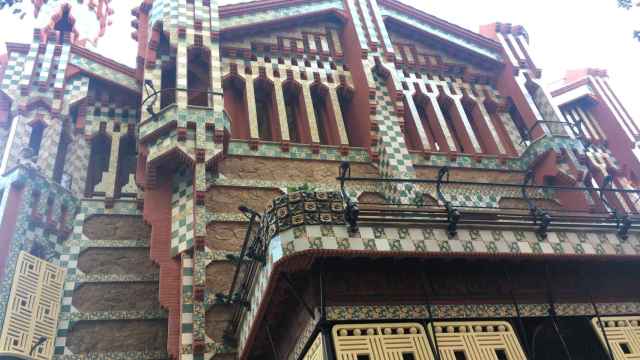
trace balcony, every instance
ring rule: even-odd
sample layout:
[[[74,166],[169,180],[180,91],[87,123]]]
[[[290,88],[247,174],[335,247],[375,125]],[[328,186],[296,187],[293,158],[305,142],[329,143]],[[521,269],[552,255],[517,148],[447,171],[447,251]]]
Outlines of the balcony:
[[[260,328],[264,317],[275,309],[268,305],[282,288],[296,289],[294,273],[310,273],[312,283],[317,281],[318,266],[328,263],[355,270],[350,264],[334,263],[332,259],[349,259],[356,264],[362,258],[362,268],[371,268],[371,261],[387,261],[390,270],[398,259],[408,264],[436,258],[520,259],[586,261],[591,258],[617,258],[621,260],[640,255],[638,227],[640,218],[636,212],[624,212],[613,204],[614,198],[635,194],[638,190],[613,189],[606,185],[602,188],[532,185],[535,173],[527,173],[521,184],[448,180],[449,168],[442,168],[436,179],[380,179],[353,177],[349,175],[348,164],[343,164],[341,170],[342,191],[325,193],[297,192],[275,198],[264,214],[252,213],[250,228],[242,251],[234,282],[228,294],[217,294],[217,302],[236,304],[236,312],[227,333],[238,341],[240,353],[245,354]],[[382,185],[412,183],[421,191],[434,194],[435,202],[408,204],[354,202],[349,195],[348,182],[377,182]],[[457,195],[463,188],[471,188],[473,192],[493,189],[520,194],[520,206],[504,207],[467,203]],[[542,207],[543,201],[566,197],[568,193],[593,202],[584,208],[569,203],[564,206]],[[301,308],[309,317],[318,318],[318,308],[310,305]],[[307,295],[302,293],[295,296],[303,303]]]

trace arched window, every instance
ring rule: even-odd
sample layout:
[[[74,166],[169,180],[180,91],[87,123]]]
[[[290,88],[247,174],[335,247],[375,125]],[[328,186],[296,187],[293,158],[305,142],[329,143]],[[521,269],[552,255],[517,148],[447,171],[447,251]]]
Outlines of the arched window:
[[[353,99],[353,91],[341,85],[337,90],[339,104],[341,113],[345,127],[349,144],[352,146],[361,146],[363,145],[356,142],[356,136],[355,121],[356,117],[354,112]]]
[[[36,122],[32,127],[30,136],[29,141],[29,146],[32,151],[33,155],[36,156],[39,154],[40,149],[43,138],[45,128],[45,124],[41,122]]]
[[[430,98],[422,94],[417,94],[413,96],[415,107],[424,129],[429,142],[431,145],[432,151],[440,152],[444,152],[448,150],[448,147],[445,136],[440,126],[432,104]]]
[[[507,110],[519,133],[523,141],[530,141],[530,136],[528,128],[524,121],[524,120],[516,105],[511,97],[507,97]]]
[[[230,75],[223,80],[223,96],[224,106],[231,119],[231,134],[232,138],[241,139],[250,139],[250,128],[248,118],[248,109],[246,97],[246,87],[244,79],[236,75]]]
[[[130,134],[127,134],[120,139],[118,158],[116,182],[116,190],[121,197],[122,193],[122,188],[128,183],[130,174],[134,173],[136,166],[136,144],[134,136]]]
[[[160,97],[160,109],[165,108],[165,107],[175,103],[176,97],[176,90],[165,90],[168,89],[176,89],[176,64],[174,59],[166,64],[163,64],[162,68],[161,77],[161,86],[162,90]]]
[[[409,109],[409,106],[405,98],[404,103],[404,120],[403,133],[406,145],[409,150],[422,150],[421,142],[419,136],[415,122],[416,121],[420,121],[420,119],[416,119],[414,120]]]
[[[470,98],[462,97],[462,103],[463,109],[478,142],[482,153],[497,153],[495,146],[491,146],[491,139],[486,138],[492,134],[488,131],[482,131],[482,128],[487,126],[482,123],[484,119],[477,108],[478,104]]]
[[[58,151],[56,155],[55,163],[54,164],[53,179],[56,183],[61,184],[62,177],[64,170],[65,161],[67,154],[68,145],[70,141],[69,136],[65,134],[65,131],[61,131],[58,147]]]
[[[453,112],[457,110],[454,103],[452,99],[445,95],[441,92],[437,99],[438,103],[446,124],[456,147],[459,153],[464,153],[468,150],[473,150],[471,149],[465,149],[463,141],[461,134],[462,129],[458,129],[455,125],[453,117]]]
[[[302,94],[302,87],[297,83],[293,81],[288,81],[283,84],[283,91],[290,141],[294,143],[311,143],[311,142],[304,100]]]
[[[337,125],[331,104],[329,92],[328,88],[321,84],[314,84],[311,88],[311,98],[317,125],[320,144],[327,145],[340,145],[340,140]]]
[[[109,167],[111,147],[111,139],[104,134],[100,134],[91,139],[91,147],[85,191],[86,196],[93,196],[95,186],[102,181],[102,173],[108,171]]]
[[[265,141],[280,141],[280,134],[278,120],[278,115],[275,103],[275,89],[272,82],[261,78],[257,78],[254,83],[255,99],[256,112],[259,138]]]
[[[193,47],[188,50],[188,65],[187,84],[189,90],[188,95],[188,105],[205,107],[209,106],[208,100],[209,96],[208,92],[211,88],[211,82],[210,75],[211,71],[210,62],[210,53],[207,48],[199,47]]]

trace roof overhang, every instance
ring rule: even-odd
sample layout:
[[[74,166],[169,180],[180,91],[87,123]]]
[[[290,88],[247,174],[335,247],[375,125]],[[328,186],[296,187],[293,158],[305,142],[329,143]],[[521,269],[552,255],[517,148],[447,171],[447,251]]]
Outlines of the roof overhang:
[[[391,19],[400,24],[404,24],[421,33],[437,39],[452,46],[469,51],[495,62],[503,62],[501,45],[496,41],[421,11],[396,0],[380,0],[379,3],[383,17],[387,22]]]

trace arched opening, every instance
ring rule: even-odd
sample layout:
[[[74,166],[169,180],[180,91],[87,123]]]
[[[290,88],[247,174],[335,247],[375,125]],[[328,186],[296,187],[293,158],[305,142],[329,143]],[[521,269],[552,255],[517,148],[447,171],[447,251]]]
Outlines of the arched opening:
[[[46,125],[42,122],[38,122],[32,125],[31,132],[29,140],[29,147],[31,150],[34,157],[38,156],[41,146]]]
[[[462,106],[473,132],[480,147],[482,153],[486,153],[497,154],[497,148],[490,137],[493,136],[487,127],[486,129],[486,124],[478,107],[479,106],[472,98],[462,97]]]
[[[208,92],[211,88],[211,82],[210,75],[211,71],[210,62],[210,53],[208,49],[201,47],[193,47],[188,50],[188,62],[187,85],[189,90],[188,95],[188,105],[205,107],[209,106],[208,100],[209,96]]]
[[[257,78],[254,83],[256,114],[259,138],[264,141],[280,141],[280,128],[279,130],[277,107],[275,101],[275,89],[273,83],[265,79]]]
[[[321,84],[314,84],[311,88],[311,98],[317,125],[320,144],[327,145],[340,145],[339,133],[330,100],[329,89],[325,86]]]
[[[128,184],[130,175],[135,172],[137,160],[136,153],[136,142],[134,136],[130,134],[127,134],[120,139],[118,158],[116,182],[116,190],[121,197],[125,191],[123,191],[123,187]]]
[[[432,144],[432,150],[438,152],[443,152],[448,151],[449,148],[447,144],[446,138],[439,124],[436,113],[430,98],[422,94],[415,94],[413,98],[416,109],[417,112],[426,134],[429,143]]]
[[[355,123],[356,116],[354,110],[353,102],[353,98],[354,92],[350,89],[349,89],[344,86],[342,86],[337,89],[338,99],[339,104],[341,113],[345,127],[349,144],[352,146],[362,146],[362,144],[356,143],[355,138],[356,129],[355,128],[356,124]]]
[[[294,143],[311,143],[310,133],[302,89],[301,85],[293,81],[286,81],[283,85],[284,100],[288,126],[290,141]]]
[[[509,155],[516,156],[518,155],[517,151],[514,145],[514,141],[518,141],[515,139],[513,139],[506,126],[505,121],[508,121],[502,115],[505,110],[500,110],[497,104],[489,98],[485,98],[484,105],[489,115],[490,119],[500,138],[505,150]]]
[[[160,105],[161,109],[162,109],[170,105],[175,104],[176,98],[176,90],[167,90],[176,88],[176,65],[175,60],[170,60],[167,64],[163,64],[161,74],[161,87],[162,91],[160,97]]]
[[[158,46],[156,52],[156,57],[163,60],[161,66],[161,81],[160,85],[161,89],[160,98],[160,108],[162,109],[170,105],[175,104],[176,100],[176,90],[171,91],[166,89],[175,89],[177,82],[177,76],[175,54],[170,45],[170,42],[167,36],[162,29],[162,24],[160,24],[160,29],[156,30],[159,32]]]
[[[111,140],[106,134],[100,134],[91,139],[91,148],[87,176],[85,191],[85,195],[89,197],[93,195],[95,186],[102,181],[103,172],[108,171],[109,167],[111,147]]]
[[[71,141],[68,135],[67,135],[63,129],[60,134],[59,142],[58,147],[58,151],[56,155],[53,174],[53,179],[56,183],[61,184],[61,182],[64,170],[65,160],[67,156],[67,151],[69,142]]]
[[[231,134],[232,138],[241,139],[250,139],[250,131],[247,101],[246,96],[246,87],[245,80],[236,75],[230,75],[223,80],[223,98],[225,110],[227,111],[231,119]]]
[[[467,151],[471,151],[474,149],[468,149],[462,137],[462,132],[465,131],[458,126],[457,127],[453,117],[455,112],[458,112],[452,99],[445,95],[441,92],[437,99],[438,105],[440,109],[452,139],[459,153],[464,153]]]
[[[421,141],[417,129],[415,121],[421,121],[417,119],[414,120],[410,110],[406,98],[404,101],[404,120],[403,133],[406,145],[408,149],[413,151],[422,150]]]
[[[530,136],[528,128],[524,121],[524,120],[516,105],[511,97],[507,97],[507,110],[518,131],[520,136],[523,141],[530,141]]]

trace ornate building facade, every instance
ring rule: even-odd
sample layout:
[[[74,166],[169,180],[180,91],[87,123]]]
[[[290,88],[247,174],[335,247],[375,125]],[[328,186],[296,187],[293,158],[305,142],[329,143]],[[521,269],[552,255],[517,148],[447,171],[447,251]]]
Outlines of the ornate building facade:
[[[28,44],[8,44],[0,69],[0,357],[47,359],[208,359],[402,360],[633,359],[640,355],[640,291],[635,284],[640,248],[638,185],[640,173],[639,130],[609,84],[605,70],[569,71],[563,81],[547,88],[528,46],[529,36],[522,27],[495,22],[474,33],[393,0],[266,0],[222,6],[215,0],[145,0],[132,11],[137,67],[129,68],[90,50],[109,24],[109,0],[63,4],[34,1],[37,12],[51,17]],[[93,21],[76,22],[77,13],[87,9]]]

